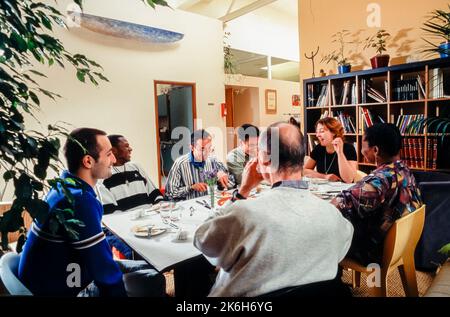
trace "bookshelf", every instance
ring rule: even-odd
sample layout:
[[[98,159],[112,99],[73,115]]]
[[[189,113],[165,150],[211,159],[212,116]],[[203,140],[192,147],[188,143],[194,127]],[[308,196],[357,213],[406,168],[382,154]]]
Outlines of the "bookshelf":
[[[304,96],[304,132],[308,140],[308,154],[312,149],[315,143],[315,122],[324,116],[333,116],[342,122],[346,133],[346,142],[353,143],[357,152],[359,169],[368,172],[374,169],[375,165],[367,163],[361,153],[362,136],[366,127],[378,122],[387,122],[397,124],[403,136],[403,144],[401,156],[413,170],[450,172],[450,133],[443,135],[436,131],[438,124],[423,127],[413,124],[422,118],[441,117],[450,118],[450,58],[445,58],[398,65],[387,67],[316,78],[307,79],[303,81]]]

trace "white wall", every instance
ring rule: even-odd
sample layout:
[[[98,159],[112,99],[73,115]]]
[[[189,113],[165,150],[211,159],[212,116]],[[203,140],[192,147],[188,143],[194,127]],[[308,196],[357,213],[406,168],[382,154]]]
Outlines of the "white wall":
[[[223,36],[222,23],[217,20],[181,11],[158,7],[154,10],[139,0],[84,0],[84,9],[86,13],[172,30],[185,34],[184,38],[175,47],[167,48],[106,36],[83,29],[59,30],[55,32],[69,51],[84,54],[102,65],[110,83],[103,83],[98,87],[78,82],[72,67],[66,67],[65,71],[54,66],[49,69],[43,67],[35,68],[45,72],[49,78],[41,81],[42,87],[60,94],[64,97],[56,102],[43,98],[41,103],[43,111],[38,116],[44,128],[50,122],[65,121],[70,123],[75,127],[88,126],[102,129],[109,133],[118,133],[126,135],[134,150],[132,159],[142,165],[153,181],[157,183],[157,160],[154,93],[154,80],[164,80],[196,83],[196,95],[197,117],[202,118],[203,127],[217,127],[224,130],[225,121],[220,115],[220,103],[224,102],[224,86],[222,40]],[[225,139],[216,141],[216,153],[222,158],[226,150]],[[57,2],[63,12],[71,1],[66,0]],[[31,121],[27,128],[36,128],[35,124]],[[4,199],[10,199],[13,193],[8,193]],[[53,6],[55,1],[49,1]],[[213,106],[207,105],[214,102]]]
[[[227,23],[225,31],[230,32],[228,43],[232,48],[285,59],[299,62],[298,20],[296,18],[284,15],[279,12],[262,8],[238,18]]]
[[[269,5],[267,5],[227,22],[225,30],[231,32],[228,42],[232,48],[282,58],[293,61],[299,61],[297,0],[279,0]],[[219,18],[227,14],[231,6],[231,13],[257,1],[253,0],[209,0],[207,1],[187,1],[183,7],[192,12],[216,18]],[[175,7],[179,5],[179,1],[173,0],[169,0]]]
[[[244,87],[253,87],[258,88],[259,92],[258,100],[259,114],[259,121],[254,123],[257,124],[261,127],[265,127],[277,121],[287,121],[291,115],[284,115],[290,113],[300,113],[300,107],[296,106],[292,106],[292,95],[296,94],[300,94],[300,83],[296,82],[283,81],[279,80],[270,80],[262,78],[237,75],[226,75],[226,84],[231,86]],[[265,89],[277,90],[277,114],[266,114],[265,109]]]

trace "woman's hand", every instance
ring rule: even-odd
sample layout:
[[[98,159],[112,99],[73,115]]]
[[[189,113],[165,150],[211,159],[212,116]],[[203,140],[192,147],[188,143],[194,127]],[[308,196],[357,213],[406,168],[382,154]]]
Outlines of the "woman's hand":
[[[331,142],[335,151],[338,155],[343,153],[344,142],[343,142],[342,138],[338,137]]]
[[[328,181],[334,182],[341,181],[341,177],[340,179],[337,175],[333,174],[326,174],[325,177],[325,179],[330,180]]]

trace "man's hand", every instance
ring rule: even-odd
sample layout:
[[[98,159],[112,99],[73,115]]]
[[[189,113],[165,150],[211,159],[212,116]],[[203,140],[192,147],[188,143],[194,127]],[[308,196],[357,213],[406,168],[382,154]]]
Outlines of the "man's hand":
[[[220,170],[217,174],[218,180],[222,186],[225,190],[228,189],[228,176],[225,172],[221,171]]]
[[[326,173],[325,178],[328,180],[332,182],[336,182],[341,181],[341,177],[340,179],[337,175],[333,174],[327,174]]]
[[[191,186],[191,187],[194,191],[203,192],[207,191],[207,184],[205,183],[196,183]]]
[[[257,158],[252,158],[246,165],[243,172],[241,186],[239,190],[239,194],[247,198],[251,190],[259,184],[263,179],[262,175],[257,170],[258,163]]]

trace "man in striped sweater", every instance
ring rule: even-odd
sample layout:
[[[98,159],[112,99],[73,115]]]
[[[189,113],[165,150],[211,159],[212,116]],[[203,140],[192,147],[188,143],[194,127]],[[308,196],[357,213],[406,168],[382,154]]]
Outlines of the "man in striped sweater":
[[[97,184],[97,188],[98,194],[104,209],[104,214],[129,211],[144,208],[150,208],[152,204],[157,203],[164,199],[160,191],[153,183],[140,166],[130,161],[131,157],[132,149],[127,139],[121,135],[109,135],[108,138],[111,142],[113,154],[115,155],[116,161],[112,168],[112,176]],[[132,258],[132,250],[120,240],[108,231],[105,231],[108,243],[113,246],[118,250],[128,259]]]
[[[227,189],[235,186],[235,181],[233,176],[228,174],[228,171],[224,164],[211,155],[212,138],[208,132],[202,129],[194,131],[191,135],[191,139],[190,152],[178,158],[174,163],[169,173],[165,186],[166,194],[169,199],[180,200],[184,200],[191,199],[207,195],[207,186],[205,178],[207,174],[216,173],[217,181],[217,185],[221,188]]]

